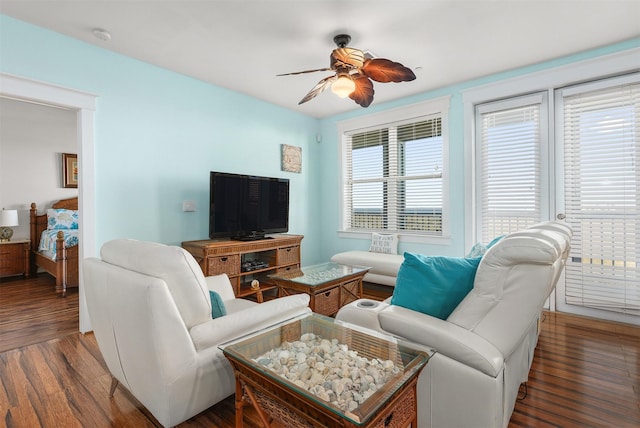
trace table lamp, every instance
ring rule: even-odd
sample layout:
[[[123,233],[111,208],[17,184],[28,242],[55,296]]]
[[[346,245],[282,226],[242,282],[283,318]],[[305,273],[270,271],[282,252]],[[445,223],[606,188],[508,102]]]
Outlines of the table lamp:
[[[10,228],[19,225],[18,218],[18,210],[7,210],[3,209],[0,213],[0,242],[5,242],[10,241],[14,231]]]

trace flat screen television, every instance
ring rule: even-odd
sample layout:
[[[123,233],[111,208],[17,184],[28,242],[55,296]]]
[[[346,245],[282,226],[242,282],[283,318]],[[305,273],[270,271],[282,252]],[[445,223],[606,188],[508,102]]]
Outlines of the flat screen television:
[[[210,204],[209,233],[211,239],[226,237],[237,240],[251,240],[264,239],[266,234],[277,233],[283,233],[288,231],[289,206],[289,179],[225,173],[211,171],[210,176]]]

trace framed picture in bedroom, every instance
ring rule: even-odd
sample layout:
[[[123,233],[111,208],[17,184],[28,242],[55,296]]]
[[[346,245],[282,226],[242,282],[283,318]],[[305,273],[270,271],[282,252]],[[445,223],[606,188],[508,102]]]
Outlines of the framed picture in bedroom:
[[[63,181],[64,188],[78,188],[78,163],[76,154],[62,153]]]

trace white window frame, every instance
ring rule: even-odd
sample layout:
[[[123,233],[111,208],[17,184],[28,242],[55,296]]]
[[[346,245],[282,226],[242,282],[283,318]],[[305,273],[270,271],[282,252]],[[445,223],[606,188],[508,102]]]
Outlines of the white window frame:
[[[339,215],[340,220],[338,234],[342,238],[370,239],[371,231],[347,230],[343,217],[344,209],[344,190],[345,170],[346,166],[344,162],[345,145],[343,139],[343,134],[358,132],[363,132],[370,129],[379,128],[389,124],[418,120],[422,117],[437,115],[441,118],[443,155],[442,190],[443,194],[442,207],[442,235],[438,236],[414,233],[407,231],[398,231],[399,240],[407,242],[450,244],[449,180],[449,140],[448,136],[450,96],[446,96],[407,106],[355,118],[338,122],[337,127],[339,146],[339,165],[341,173],[338,192],[340,196]]]

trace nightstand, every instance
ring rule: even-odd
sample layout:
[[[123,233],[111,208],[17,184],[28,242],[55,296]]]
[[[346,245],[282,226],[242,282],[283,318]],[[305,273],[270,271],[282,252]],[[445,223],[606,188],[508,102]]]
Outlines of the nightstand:
[[[11,240],[13,241],[0,242],[0,277],[6,276],[19,275],[29,276],[30,268],[30,259],[29,255],[30,245],[30,240]]]

